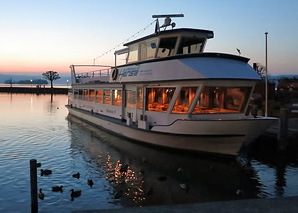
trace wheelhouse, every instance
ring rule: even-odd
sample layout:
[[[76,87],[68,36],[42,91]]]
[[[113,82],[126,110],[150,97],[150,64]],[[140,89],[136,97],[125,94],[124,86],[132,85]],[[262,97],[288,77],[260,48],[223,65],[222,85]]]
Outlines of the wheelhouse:
[[[189,54],[202,53],[206,45],[207,39],[213,38],[214,35],[212,31],[194,29],[183,28],[169,31],[162,31],[140,39],[124,44],[127,48],[115,52],[115,55],[119,55],[127,52],[126,64],[139,62],[147,60],[154,59],[162,58],[177,55],[184,55]]]

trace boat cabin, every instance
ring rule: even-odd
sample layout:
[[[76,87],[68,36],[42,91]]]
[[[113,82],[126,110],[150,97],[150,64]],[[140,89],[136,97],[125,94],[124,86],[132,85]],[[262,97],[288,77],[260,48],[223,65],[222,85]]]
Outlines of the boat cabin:
[[[127,53],[126,64],[138,62],[151,59],[161,58],[178,55],[199,53],[203,52],[207,41],[206,40],[214,37],[213,31],[194,29],[184,28],[179,29],[175,29],[167,31],[162,31],[125,44],[123,45],[128,47],[126,48],[115,52],[115,56],[122,54]]]

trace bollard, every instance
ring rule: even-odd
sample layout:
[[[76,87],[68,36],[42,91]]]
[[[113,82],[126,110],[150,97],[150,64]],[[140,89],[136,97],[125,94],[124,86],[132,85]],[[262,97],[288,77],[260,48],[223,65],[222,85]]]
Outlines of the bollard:
[[[38,194],[37,185],[37,161],[35,159],[31,159],[30,162],[30,176],[31,194],[31,212],[33,213],[37,213],[38,211],[38,201],[37,192]]]
[[[287,146],[287,139],[288,125],[289,109],[287,108],[281,108],[280,113],[279,123],[278,138],[278,149],[282,151],[286,150]]]

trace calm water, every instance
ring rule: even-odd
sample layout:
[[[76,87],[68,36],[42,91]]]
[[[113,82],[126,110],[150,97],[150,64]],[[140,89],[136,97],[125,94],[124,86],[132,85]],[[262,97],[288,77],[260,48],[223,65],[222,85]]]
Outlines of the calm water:
[[[240,166],[233,160],[217,159],[197,154],[179,153],[167,150],[139,145],[114,136],[69,116],[67,110],[64,106],[67,102],[67,95],[54,95],[51,102],[51,95],[11,94],[0,94],[0,178],[1,182],[0,205],[0,212],[30,212],[30,174],[29,163],[30,159],[35,159],[42,164],[41,168],[53,170],[53,174],[48,176],[40,176],[40,168],[38,168],[38,187],[43,189],[45,196],[44,200],[39,200],[39,211],[62,211],[121,208],[129,206],[140,206],[174,204],[254,198],[265,198],[298,195],[298,164],[296,159],[289,161],[279,157],[274,161],[253,157],[250,165]],[[82,190],[82,195],[71,202],[70,193],[71,188]],[[53,185],[64,185],[64,193],[50,191]],[[76,179],[71,176],[79,171],[81,175],[80,179]],[[92,179],[94,183],[92,188],[87,185],[87,179]]]

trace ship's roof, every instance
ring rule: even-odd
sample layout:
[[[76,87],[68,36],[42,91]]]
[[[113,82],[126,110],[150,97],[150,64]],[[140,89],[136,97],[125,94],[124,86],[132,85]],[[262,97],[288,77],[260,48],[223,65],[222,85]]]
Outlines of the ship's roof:
[[[124,44],[124,46],[128,46],[132,44],[137,43],[141,41],[156,37],[163,35],[178,34],[180,33],[191,34],[199,36],[203,38],[207,38],[207,39],[215,37],[213,31],[200,29],[186,28],[180,28],[178,29],[177,29],[161,31],[157,33],[152,34],[138,39]]]

